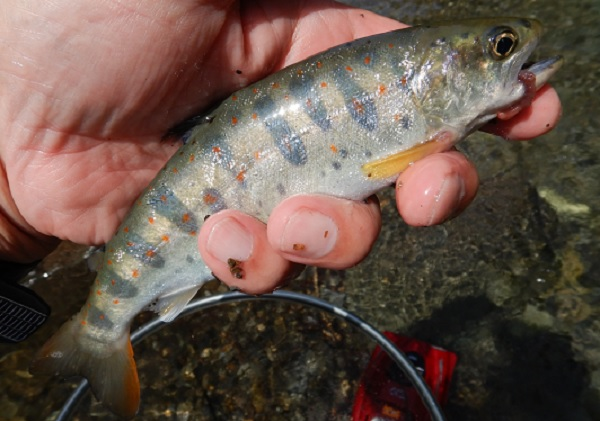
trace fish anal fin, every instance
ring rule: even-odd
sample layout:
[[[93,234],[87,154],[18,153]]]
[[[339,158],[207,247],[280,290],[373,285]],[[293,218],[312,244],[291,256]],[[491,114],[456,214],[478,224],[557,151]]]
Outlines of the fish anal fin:
[[[173,293],[159,297],[154,309],[159,315],[160,320],[164,322],[171,322],[181,313],[187,304],[196,294],[200,286]]]
[[[376,180],[386,179],[392,177],[401,173],[413,163],[431,154],[448,150],[457,141],[458,135],[452,130],[440,130],[433,135],[426,141],[416,145],[409,149],[366,163],[361,167],[362,171],[369,179]]]
[[[124,419],[132,419],[138,411],[140,399],[140,392],[138,376],[128,332],[116,341],[106,344],[95,341],[85,336],[85,327],[77,317],[67,322],[51,337],[37,354],[30,368],[30,372],[35,375],[39,374],[58,375],[64,378],[75,376],[82,376],[88,379],[91,388],[96,398],[115,414]]]

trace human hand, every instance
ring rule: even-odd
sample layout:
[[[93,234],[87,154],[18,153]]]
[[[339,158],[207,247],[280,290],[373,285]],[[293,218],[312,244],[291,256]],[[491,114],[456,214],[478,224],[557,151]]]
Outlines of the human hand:
[[[142,0],[124,2],[31,2],[25,5],[13,0],[0,3],[0,84],[4,87],[0,105],[0,121],[6,129],[0,145],[3,172],[0,176],[0,258],[24,262],[41,257],[55,245],[55,237],[85,244],[106,243],[139,192],[150,180],[179,146],[160,140],[167,130],[190,115],[199,112],[224,95],[317,52],[352,39],[402,27],[398,22],[327,1],[275,1],[231,2],[187,1],[167,3]],[[380,217],[377,202],[357,203],[328,198],[290,198],[274,211],[266,227],[252,218],[228,211],[210,217],[200,233],[200,247],[208,265],[224,281],[253,293],[272,290],[278,281],[297,267],[289,261],[339,268],[352,266],[367,254],[379,231]],[[478,180],[472,165],[456,151],[427,157],[402,174],[397,196],[400,212],[408,223],[420,225],[437,224],[463,209],[474,198]],[[253,255],[244,263],[245,277],[242,284],[231,277],[226,263],[206,251],[206,241],[221,220],[232,217],[252,235]],[[291,218],[296,227],[314,225],[319,213],[338,230],[334,241],[324,256],[303,256],[292,250],[278,251],[292,232],[281,242],[282,228],[293,213],[303,209],[298,217]],[[553,128],[561,109],[553,89],[541,90],[525,118],[518,117],[502,124],[506,137],[531,138]]]

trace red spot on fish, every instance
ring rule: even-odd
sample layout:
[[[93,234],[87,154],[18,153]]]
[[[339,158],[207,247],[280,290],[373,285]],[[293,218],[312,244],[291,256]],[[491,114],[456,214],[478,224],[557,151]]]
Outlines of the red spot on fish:
[[[170,239],[168,235],[163,235],[161,238],[162,241],[165,242],[169,242]]]
[[[175,166],[172,170],[173,173],[177,174],[178,172],[178,170]]]
[[[102,320],[104,320],[105,316],[106,315],[102,314],[98,316],[100,317],[99,318]]]
[[[371,62],[371,58],[370,56],[366,56],[364,59],[364,63],[365,65],[369,65]]]
[[[244,181],[245,177],[246,170],[242,170],[237,174],[236,179],[237,181],[242,182]]]
[[[325,82],[321,82],[320,86],[323,88],[326,88],[327,87],[327,83]]]
[[[102,295],[102,291],[101,290],[97,290],[96,293],[99,297],[100,296]]]
[[[189,162],[193,162],[195,160],[195,156],[194,154],[190,154],[189,161]]]
[[[273,89],[277,89],[280,88],[280,84],[278,82],[274,82],[273,84],[272,82],[272,87]]]
[[[149,250],[145,253],[147,257],[151,258],[155,256],[156,255],[155,251],[151,250]]]
[[[168,198],[164,195],[162,195],[161,194],[160,199],[163,203],[166,203],[167,199]]]
[[[197,232],[195,231],[190,231],[189,235],[192,236],[196,236]]]
[[[113,287],[116,283],[116,282],[113,278],[111,281],[111,285],[113,285]]]
[[[257,114],[255,113],[253,113],[251,117],[253,119],[257,119]]]
[[[148,217],[148,222],[151,224],[153,224],[155,220],[154,219],[153,217]]]
[[[319,60],[316,64],[316,66],[319,70],[322,66],[322,64]]]
[[[394,44],[390,43],[388,44],[388,48],[393,48],[394,46]]]
[[[138,269],[134,269],[132,272],[132,277],[134,278],[138,278],[140,274]]]
[[[259,94],[257,93],[259,92],[257,88],[253,88],[252,92],[255,94]]]
[[[406,86],[407,82],[407,80],[406,76],[403,76],[401,79],[401,84],[404,86]]]
[[[330,149],[333,153],[337,153],[338,151],[337,147],[333,144],[330,145]]]
[[[236,126],[234,125],[236,125],[238,121],[237,117],[233,116],[231,120],[232,125]]]
[[[209,205],[213,204],[217,201],[217,197],[211,194],[205,194],[203,197],[203,199],[204,203]]]
[[[113,302],[113,304],[119,304],[119,300],[118,299],[114,299]]]
[[[128,227],[124,227],[123,230],[126,234],[127,233],[129,232],[129,228]]]
[[[235,101],[239,98],[235,95],[231,95],[233,96],[231,97],[232,101]]]
[[[126,244],[128,247],[132,247],[134,244],[133,242],[129,241],[127,241]]]
[[[182,222],[185,223],[189,222],[190,218],[190,215],[188,213],[184,213],[186,214],[183,214],[182,218]]]
[[[354,71],[353,70],[351,66],[346,66],[346,70],[350,72]]]
[[[81,323],[81,325],[85,325],[88,323],[84,320],[82,320]]]
[[[220,147],[216,146],[213,146],[212,149],[213,153],[220,154],[221,152],[221,151]]]
[[[386,90],[386,89],[385,85],[381,84],[380,83],[378,90],[379,94],[381,95],[385,94]]]

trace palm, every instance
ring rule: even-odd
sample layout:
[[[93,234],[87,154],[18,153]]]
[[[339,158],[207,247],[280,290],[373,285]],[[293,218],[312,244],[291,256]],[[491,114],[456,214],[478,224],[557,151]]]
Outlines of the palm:
[[[0,62],[13,64],[23,57],[34,58],[19,66],[3,65],[0,81],[15,87],[9,103],[3,104],[11,121],[20,121],[2,151],[11,194],[21,215],[38,232],[83,243],[101,243],[108,239],[135,197],[176,149],[177,145],[160,140],[168,128],[229,92],[303,57],[334,44],[373,32],[376,23],[379,30],[391,29],[399,24],[383,19],[335,12],[329,5],[330,17],[345,23],[344,30],[333,33],[299,31],[296,5],[281,6],[268,0],[244,5],[204,7],[196,1],[175,2],[169,5],[149,1],[135,9],[124,9],[117,5],[99,7],[97,2],[71,4],[58,10],[49,4],[37,12],[49,26],[38,31],[45,33],[43,42],[34,37],[22,37]],[[7,34],[28,31],[31,23],[23,16],[7,25]],[[359,30],[347,23],[361,18]],[[298,40],[296,49],[292,45],[293,36]]]

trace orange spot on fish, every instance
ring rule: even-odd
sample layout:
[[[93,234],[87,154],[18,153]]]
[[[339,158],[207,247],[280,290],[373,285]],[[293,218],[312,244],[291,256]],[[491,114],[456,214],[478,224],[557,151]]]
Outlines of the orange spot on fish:
[[[273,84],[272,82],[272,87],[273,89],[277,89],[280,88],[280,84],[278,82],[274,82]]]
[[[163,235],[161,238],[162,241],[165,242],[169,242],[170,239],[168,235]]]
[[[127,241],[126,244],[128,247],[132,247],[134,244],[133,242],[129,241]]]
[[[100,296],[102,295],[102,291],[101,290],[97,290],[96,293],[99,297]]]
[[[346,70],[352,72],[353,70],[351,66],[346,66]]]
[[[404,86],[406,86],[407,82],[406,76],[403,76],[401,79],[401,84]]]
[[[113,304],[119,304],[119,300],[118,299],[114,299],[113,302]]]
[[[236,126],[234,125],[236,125],[238,121],[237,117],[233,116],[231,120],[232,125]]]
[[[400,120],[401,116],[400,114],[395,114],[393,117],[396,122]]]
[[[258,151],[256,151],[255,150],[254,155],[255,160],[259,160],[261,158],[260,156],[260,152]]]
[[[379,94],[381,95],[385,94],[386,90],[386,89],[385,85],[381,84],[380,83],[378,90]]]
[[[325,82],[321,82],[320,86],[323,88],[326,88],[327,87],[327,83]]]
[[[322,66],[322,64],[319,60],[316,64],[316,66],[319,70]]]
[[[113,278],[111,281],[111,285],[113,285],[113,287],[116,283],[116,282]]]
[[[100,317],[99,318],[102,320],[104,320],[105,316],[106,315],[102,314],[98,316]]]
[[[213,146],[212,149],[213,153],[220,154],[221,152],[221,151],[220,147],[216,146]]]
[[[108,259],[110,260],[107,260],[107,263],[106,261],[107,265],[112,265],[112,260]]]
[[[148,222],[151,224],[155,223],[154,222],[154,218],[152,217],[148,217]]]
[[[128,227],[124,227],[123,230],[126,234],[127,233],[129,232],[129,228]]]
[[[173,173],[177,174],[178,172],[178,170],[175,166],[172,170]]]
[[[365,65],[369,65],[371,62],[371,58],[370,56],[366,56],[364,59],[364,63]]]
[[[190,218],[190,215],[188,213],[184,213],[186,214],[183,214],[182,219],[183,223],[185,223],[189,222]]]
[[[338,151],[337,147],[333,144],[330,145],[330,149],[333,153],[337,153]]]
[[[257,88],[253,88],[252,92],[255,94],[258,94],[258,89]]]
[[[233,96],[231,97],[232,101],[235,101],[239,98],[235,95],[231,95]]]
[[[355,98],[352,98],[352,103],[354,108],[359,114],[363,114],[364,112],[364,106],[361,101]]]
[[[198,233],[195,231],[190,231],[189,235],[192,236],[194,236]]]
[[[253,113],[251,117],[253,119],[257,119],[257,114],[255,113]]]
[[[84,320],[82,320],[81,323],[81,325],[85,325],[88,323]]]
[[[393,48],[394,46],[394,44],[390,43],[388,44],[388,48]]]
[[[138,269],[134,269],[132,272],[132,277],[134,278],[138,278],[140,274]]]
[[[203,197],[203,199],[204,203],[209,205],[213,204],[217,201],[217,197],[211,194],[205,194]]]
[[[151,258],[155,256],[156,255],[155,251],[151,250],[149,250],[145,253],[146,255],[146,256]]]
[[[246,170],[242,170],[237,174],[236,179],[237,181],[242,182],[244,181],[245,177]]]
[[[160,199],[163,203],[166,203],[167,199],[168,198],[164,195],[162,195],[161,194]]]
[[[189,162],[193,162],[195,160],[195,156],[194,154],[190,154],[189,161]]]
[[[297,71],[297,75],[300,76],[303,74],[303,70],[302,69],[298,69]]]

